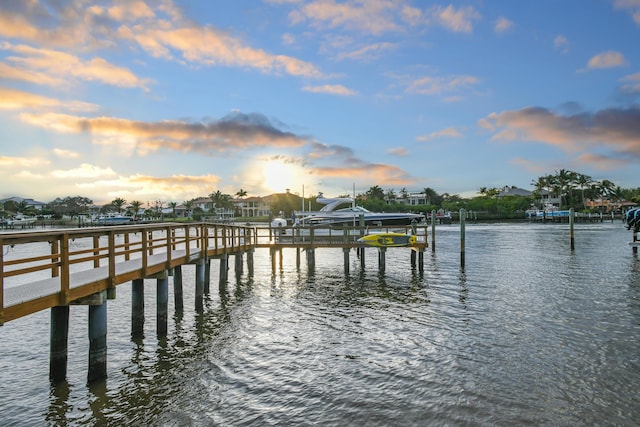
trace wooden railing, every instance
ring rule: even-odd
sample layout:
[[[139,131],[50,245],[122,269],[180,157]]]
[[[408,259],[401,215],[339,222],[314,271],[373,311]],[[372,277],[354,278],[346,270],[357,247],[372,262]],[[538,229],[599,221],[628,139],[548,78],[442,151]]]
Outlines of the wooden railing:
[[[201,258],[207,258],[254,249],[256,242],[255,228],[222,224],[197,223],[189,224],[164,223],[148,225],[136,225],[11,233],[0,233],[0,325],[7,321],[58,305],[66,305],[75,300],[116,286],[136,278],[143,278]],[[22,294],[18,303],[6,301],[6,295],[13,295]],[[54,287],[54,292],[46,291]]]

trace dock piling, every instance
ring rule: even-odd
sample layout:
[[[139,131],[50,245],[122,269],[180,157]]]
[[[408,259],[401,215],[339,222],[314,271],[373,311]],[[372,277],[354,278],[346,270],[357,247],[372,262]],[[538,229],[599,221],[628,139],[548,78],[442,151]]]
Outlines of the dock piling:
[[[144,279],[134,279],[132,282],[132,295],[131,314],[132,318],[131,323],[131,333],[132,337],[141,337],[143,333],[145,317],[144,314]]]
[[[179,313],[183,311],[183,289],[182,270],[182,266],[176,266],[173,270],[174,297],[174,301],[175,311]]]
[[[157,293],[156,297],[157,303],[157,337],[167,337],[168,325],[168,275],[166,270],[157,276]]]
[[[51,382],[56,383],[63,381],[66,377],[67,369],[69,313],[69,305],[57,306],[51,308],[50,343],[50,370],[49,377]]]
[[[574,231],[574,209],[570,207],[569,212],[569,218],[570,238],[570,250],[573,251],[575,250]]]
[[[89,354],[88,373],[87,378],[88,382],[93,382],[107,377],[107,314],[106,291],[101,291],[99,298],[103,302],[97,305],[88,305],[89,346]]]
[[[463,207],[460,211],[460,259],[461,267],[464,268],[465,266],[465,227],[466,213]]]

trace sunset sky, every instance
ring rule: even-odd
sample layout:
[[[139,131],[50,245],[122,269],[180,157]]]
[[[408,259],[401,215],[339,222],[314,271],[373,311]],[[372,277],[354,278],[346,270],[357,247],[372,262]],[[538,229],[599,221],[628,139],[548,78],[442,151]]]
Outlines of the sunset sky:
[[[180,202],[219,191],[233,195],[242,188],[253,196],[285,191],[332,196],[365,191],[375,184],[386,189],[417,191],[429,186],[438,192],[472,196],[482,187],[517,186],[528,189],[537,177],[565,169],[612,181],[623,188],[640,187],[640,0],[473,0],[448,2],[405,0],[299,0],[169,1],[2,0],[0,10],[0,197],[20,196],[47,202],[59,197],[82,195],[101,205],[119,197],[126,200]]]

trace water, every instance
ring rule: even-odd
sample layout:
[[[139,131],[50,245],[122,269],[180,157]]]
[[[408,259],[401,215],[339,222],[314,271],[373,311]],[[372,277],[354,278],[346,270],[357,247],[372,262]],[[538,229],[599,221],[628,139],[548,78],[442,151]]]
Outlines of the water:
[[[54,387],[48,383],[49,311],[11,322],[0,328],[0,424],[4,426],[47,425],[368,425],[638,425],[640,419],[640,260],[628,245],[632,234],[618,223],[576,225],[575,252],[569,250],[568,225],[510,224],[466,224],[466,268],[459,268],[459,226],[437,226],[436,253],[425,252],[425,272],[411,271],[407,249],[389,249],[385,274],[378,273],[376,250],[367,250],[365,271],[352,251],[349,276],[344,274],[341,250],[316,250],[316,270],[295,269],[295,251],[284,252],[284,268],[273,277],[267,249],[256,251],[253,278],[245,271],[236,277],[231,269],[227,291],[218,292],[218,262],[212,264],[212,286],[202,316],[194,313],[194,266],[183,267],[185,312],[170,319],[168,338],[158,341],[155,332],[155,281],[146,281],[145,338],[133,342],[130,336],[130,284],[117,287],[117,300],[108,302],[108,380],[90,386],[86,384],[88,352],[87,307],[71,307],[68,382]]]

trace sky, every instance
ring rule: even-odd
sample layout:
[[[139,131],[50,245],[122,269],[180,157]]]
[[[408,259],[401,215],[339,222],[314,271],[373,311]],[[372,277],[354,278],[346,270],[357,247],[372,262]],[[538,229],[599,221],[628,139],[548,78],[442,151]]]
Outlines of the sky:
[[[242,189],[251,197],[289,190],[306,197],[322,192],[327,196],[361,193],[376,185],[386,190],[418,192],[425,188],[470,198],[482,188],[514,186],[532,190],[535,179],[565,169],[588,175],[595,180],[607,179],[626,189],[640,186],[640,0],[499,0],[437,1],[397,0],[298,0],[170,1],[0,0],[0,197],[18,196],[48,202],[58,197],[83,196],[103,205],[117,198],[144,203],[181,202],[220,191],[233,196]]]

